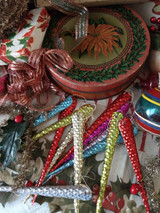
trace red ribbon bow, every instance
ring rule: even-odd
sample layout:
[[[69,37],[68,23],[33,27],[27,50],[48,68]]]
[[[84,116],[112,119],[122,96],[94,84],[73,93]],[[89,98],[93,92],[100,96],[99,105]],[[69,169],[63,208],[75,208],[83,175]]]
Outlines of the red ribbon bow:
[[[59,101],[63,101],[65,97],[65,93],[58,87],[54,84],[50,82],[47,74],[46,69],[51,70],[52,72],[56,69],[59,69],[64,72],[68,72],[73,66],[73,61],[66,51],[57,49],[50,50],[46,49],[37,49],[39,50],[34,50],[31,54],[28,59],[28,63],[16,62],[11,63],[8,67],[9,80],[9,84],[7,86],[8,93],[3,97],[1,98],[1,102],[6,101],[4,100],[9,99],[16,103],[20,105],[28,105],[29,108],[33,110],[43,111],[47,111],[53,108],[53,105],[46,108],[46,104],[48,104],[49,100],[49,90],[53,90],[55,94],[61,96]],[[32,102],[36,97],[39,107],[32,107]],[[48,95],[45,101],[41,102],[41,97],[43,96],[44,92]]]

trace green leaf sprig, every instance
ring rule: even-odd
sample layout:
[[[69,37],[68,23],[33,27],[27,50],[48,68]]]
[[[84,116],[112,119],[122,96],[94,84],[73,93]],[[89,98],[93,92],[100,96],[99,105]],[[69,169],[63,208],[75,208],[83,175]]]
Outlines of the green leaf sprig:
[[[16,155],[16,154],[20,147],[21,143],[21,138],[20,138],[24,133],[26,129],[26,122],[24,121],[20,123],[17,123],[11,120],[9,120],[8,123],[8,125],[2,128],[3,132],[2,134],[3,138],[1,142],[1,146],[2,146],[0,153],[1,153],[0,161],[2,164],[2,170],[5,170],[8,165],[12,162]]]

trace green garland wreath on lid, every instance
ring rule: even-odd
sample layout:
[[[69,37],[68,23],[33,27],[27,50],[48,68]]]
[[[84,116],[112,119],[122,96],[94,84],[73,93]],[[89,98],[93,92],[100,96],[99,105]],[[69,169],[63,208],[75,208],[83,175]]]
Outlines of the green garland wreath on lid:
[[[85,82],[89,81],[92,82],[102,82],[105,80],[109,80],[115,78],[117,79],[119,75],[126,73],[128,69],[129,70],[136,64],[143,55],[142,53],[146,50],[146,45],[145,43],[147,39],[146,40],[145,30],[142,25],[142,21],[137,18],[132,12],[132,11],[124,7],[112,6],[111,7],[107,7],[108,9],[112,9],[113,12],[116,12],[120,14],[130,25],[132,29],[133,37],[133,46],[132,46],[130,51],[126,56],[125,58],[122,58],[120,62],[115,65],[111,67],[105,68],[99,71],[95,70],[95,71],[82,70],[79,68],[75,68],[75,64],[69,72],[65,73],[65,76],[68,77],[73,80]],[[57,26],[57,24],[64,16],[63,14],[59,13],[56,16],[52,17],[43,45],[44,47],[51,48],[55,48],[54,44],[53,31]],[[58,71],[61,73],[60,69]]]

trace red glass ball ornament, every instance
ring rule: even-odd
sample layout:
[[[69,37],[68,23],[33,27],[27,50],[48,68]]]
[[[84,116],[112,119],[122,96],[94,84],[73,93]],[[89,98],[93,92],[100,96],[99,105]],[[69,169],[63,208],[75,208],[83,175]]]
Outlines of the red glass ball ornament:
[[[149,29],[151,32],[155,32],[156,31],[156,27],[154,26],[150,26]]]
[[[156,20],[157,24],[160,24],[160,18],[159,18]]]
[[[23,120],[23,116],[24,115],[20,114],[16,116],[14,120],[16,123],[21,123]]]
[[[130,191],[132,192],[130,193],[134,195],[137,194],[140,190],[140,185],[137,183],[136,183],[132,185]]]
[[[156,17],[151,17],[150,20],[151,23],[156,23],[157,20]]]

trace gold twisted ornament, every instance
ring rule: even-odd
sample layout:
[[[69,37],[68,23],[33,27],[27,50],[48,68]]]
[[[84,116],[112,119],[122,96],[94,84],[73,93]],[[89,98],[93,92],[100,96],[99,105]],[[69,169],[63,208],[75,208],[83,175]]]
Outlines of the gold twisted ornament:
[[[72,117],[74,114],[78,112],[82,112],[86,118],[87,117],[93,112],[93,106],[90,104],[86,104],[84,105],[77,110],[71,114],[59,120],[51,125],[40,132],[36,134],[33,136],[33,140],[38,140],[39,138],[56,130],[59,128],[67,126],[72,123]]]
[[[99,196],[97,202],[96,209],[96,213],[100,213],[101,211],[102,204],[104,196],[106,186],[108,178],[110,171],[112,161],[114,152],[115,150],[115,145],[116,145],[119,133],[119,129],[118,126],[119,120],[123,118],[123,114],[119,112],[114,112],[111,118],[108,131],[107,142],[107,146],[106,148],[104,162],[101,176],[100,185],[100,189]]]
[[[93,111],[90,110],[90,115],[89,114],[87,115],[80,111],[75,113],[72,118],[73,129],[74,147],[74,176],[75,186],[79,185],[81,184],[82,176],[83,158],[83,139],[85,124],[87,120],[91,114]],[[74,205],[75,213],[79,213],[80,205],[80,200],[74,199]]]

